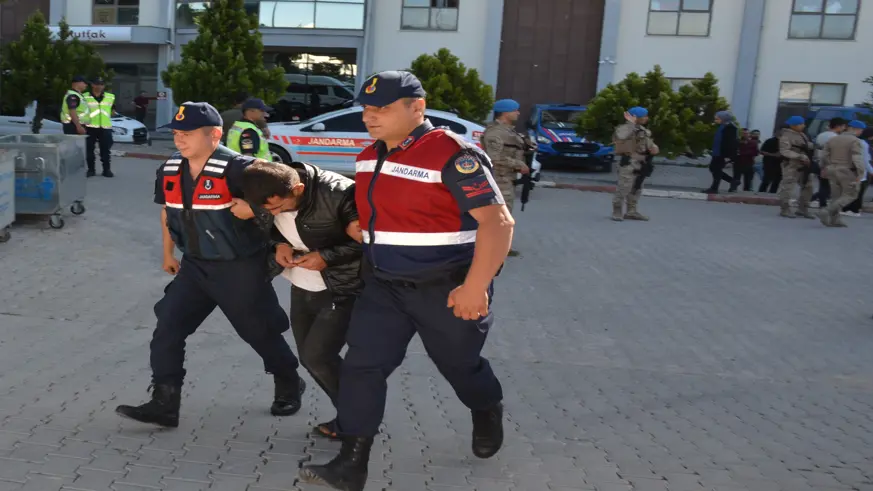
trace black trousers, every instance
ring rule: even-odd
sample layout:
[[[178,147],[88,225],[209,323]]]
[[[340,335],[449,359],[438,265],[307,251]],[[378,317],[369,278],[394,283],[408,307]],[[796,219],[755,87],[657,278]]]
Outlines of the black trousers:
[[[72,123],[65,123],[67,124],[62,124],[63,133],[65,134],[72,135],[77,135],[78,133],[76,129],[76,126]]]
[[[862,181],[861,184],[859,193],[857,198],[851,203],[843,208],[842,212],[843,211],[847,212],[860,213],[862,209],[864,195],[868,187],[869,181]]]
[[[734,190],[742,184],[744,191],[751,191],[755,174],[754,169],[754,163],[743,162],[745,163],[734,162],[734,181],[731,186]]]
[[[135,111],[135,119],[140,122],[143,123],[147,113],[147,109],[145,108],[136,108]]]
[[[830,184],[828,179],[819,176],[819,186],[818,191],[814,194],[812,198],[813,200],[817,199],[819,203],[819,208],[824,208],[827,204],[827,202],[830,197]]]
[[[231,261],[206,261],[183,257],[180,270],[165,290],[165,296],[153,307],[158,321],[151,343],[151,363],[154,384],[181,385],[185,377],[184,360],[186,340],[217,307],[221,309],[241,338],[249,344],[261,356],[267,373],[290,378],[296,376],[298,362],[282,333],[288,329],[288,318],[280,304],[267,274],[265,254],[258,254],[250,258]]]
[[[709,190],[713,191],[717,191],[722,180],[729,183],[733,188],[734,178],[723,171],[727,164],[725,157],[712,157],[709,167],[710,172],[712,175],[712,183]]]
[[[777,193],[782,177],[781,161],[777,160],[773,161],[765,158],[763,165],[763,178],[759,188],[759,192]]]
[[[328,290],[313,292],[291,285],[291,306],[290,313],[291,327],[296,343],[300,362],[330,399],[333,405],[337,405],[339,388],[340,368],[342,360],[340,353],[346,342],[346,337],[355,301],[354,296],[336,296]]]
[[[443,280],[425,285],[415,285],[389,282],[375,278],[365,270],[365,286],[355,305],[347,338],[348,348],[341,370],[338,416],[339,429],[343,434],[364,437],[376,435],[384,414],[387,390],[387,379],[403,360],[409,343],[415,334],[419,335],[429,356],[439,371],[451,385],[463,404],[472,409],[487,409],[503,399],[502,388],[488,361],[480,355],[493,319],[493,312],[476,321],[468,321],[454,316],[453,311],[446,306],[449,292],[462,282],[463,277],[446,275]]]
[[[104,170],[110,170],[111,161],[110,163],[111,156],[110,151],[113,144],[112,130],[109,128],[96,128],[88,127],[86,129],[88,137],[86,141],[86,161],[89,170],[94,170],[96,165],[95,158],[95,146],[99,145],[100,159]]]

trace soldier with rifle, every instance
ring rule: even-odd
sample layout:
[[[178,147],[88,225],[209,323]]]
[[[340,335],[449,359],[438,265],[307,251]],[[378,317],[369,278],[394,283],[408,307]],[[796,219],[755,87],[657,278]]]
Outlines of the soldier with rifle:
[[[648,121],[648,110],[641,107],[633,107],[624,114],[626,123],[616,128],[613,137],[616,155],[620,157],[616,190],[613,199],[613,212],[612,217],[613,221],[632,220],[649,221],[648,217],[639,213],[637,207],[641,192],[643,181],[652,174],[653,169],[652,158],[660,152],[658,147],[651,138],[651,132],[644,126]],[[627,211],[623,214],[625,201],[627,205]]]
[[[805,120],[800,116],[792,116],[784,122],[788,127],[780,135],[780,153],[786,160],[782,162],[783,178],[779,191],[780,207],[780,217],[793,218],[799,216],[810,219],[816,218],[809,210],[809,205],[813,192],[813,186],[809,176],[814,155],[814,143],[804,134]],[[791,195],[799,184],[801,189],[797,205],[797,212],[792,211],[790,203]]]

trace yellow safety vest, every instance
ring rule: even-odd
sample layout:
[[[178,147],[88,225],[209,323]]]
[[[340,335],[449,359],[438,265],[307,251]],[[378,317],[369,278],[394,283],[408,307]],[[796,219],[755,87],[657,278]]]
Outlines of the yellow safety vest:
[[[87,126],[95,128],[101,128],[112,129],[112,124],[111,120],[112,110],[115,99],[115,95],[109,92],[103,92],[103,99],[99,101],[89,92],[84,94],[84,98],[88,108],[90,120]]]
[[[269,160],[272,160],[270,155],[269,146],[261,130],[255,125],[247,121],[236,121],[228,132],[226,146],[235,152],[242,153],[240,142],[242,133],[247,129],[251,129],[255,131],[258,136],[260,141],[258,151],[253,157]]]
[[[67,102],[67,98],[71,95],[79,98],[79,104],[75,111],[78,115],[79,123],[85,125],[89,124],[89,111],[83,95],[75,90],[69,89],[65,95],[62,102],[60,118],[61,123],[68,124],[72,122],[70,111]]]

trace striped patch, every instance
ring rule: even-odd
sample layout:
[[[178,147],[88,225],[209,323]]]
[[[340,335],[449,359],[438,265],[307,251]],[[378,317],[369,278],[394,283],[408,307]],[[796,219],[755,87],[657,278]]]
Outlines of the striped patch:
[[[474,229],[473,231],[430,233],[385,232],[375,231],[373,244],[405,246],[442,246],[466,244],[475,242],[477,233]],[[366,243],[370,243],[370,236],[369,231],[362,230],[363,238]]]
[[[405,164],[385,161],[379,175],[387,176],[391,176],[414,181],[429,183],[442,183],[441,171],[425,169]],[[356,172],[374,172],[377,164],[377,160],[363,160],[356,162]]]

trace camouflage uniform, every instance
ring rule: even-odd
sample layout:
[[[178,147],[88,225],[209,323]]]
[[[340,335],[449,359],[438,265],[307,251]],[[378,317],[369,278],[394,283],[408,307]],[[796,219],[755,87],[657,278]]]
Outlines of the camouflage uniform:
[[[613,137],[615,144],[615,154],[621,158],[618,170],[618,179],[615,193],[613,199],[613,212],[612,219],[619,222],[623,219],[642,220],[648,220],[648,218],[637,211],[637,204],[641,195],[642,187],[634,192],[633,186],[649,152],[657,148],[651,137],[651,132],[641,125],[628,122],[616,128]],[[622,215],[625,200],[627,204],[627,213]]]
[[[522,170],[526,165],[524,161],[524,153],[528,145],[522,137],[509,125],[495,121],[488,125],[482,136],[485,151],[491,160],[494,168],[494,176],[508,209],[512,211],[514,200],[516,174]]]
[[[779,140],[780,146],[780,153],[785,159],[782,164],[783,177],[779,191],[780,206],[781,210],[780,215],[784,217],[793,218],[798,215],[807,218],[815,218],[809,211],[809,205],[813,191],[813,184],[811,179],[807,179],[805,184],[802,184],[805,173],[809,170],[810,162],[809,153],[814,150],[814,144],[806,135],[787,127],[782,133]],[[791,195],[799,184],[803,186],[801,190],[797,205],[797,214],[792,212],[790,204]]]
[[[839,214],[843,207],[849,204],[856,199],[860,190],[859,178],[864,175],[866,169],[863,156],[863,149],[860,138],[851,133],[847,132],[831,138],[825,145],[821,153],[821,163],[822,171],[825,172],[830,183],[832,196],[826,210],[819,212],[819,218],[825,226],[842,227],[847,226],[840,219]]]

